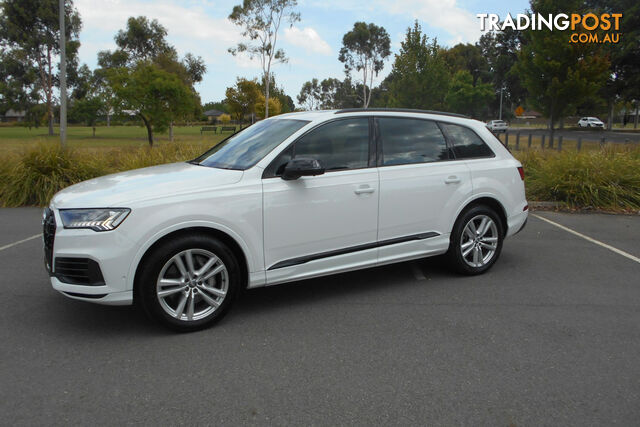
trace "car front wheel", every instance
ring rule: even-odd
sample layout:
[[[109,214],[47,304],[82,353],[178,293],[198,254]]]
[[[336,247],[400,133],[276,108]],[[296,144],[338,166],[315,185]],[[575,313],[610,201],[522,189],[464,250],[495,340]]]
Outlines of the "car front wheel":
[[[504,234],[499,217],[490,207],[479,205],[466,210],[457,220],[452,232],[450,245],[447,256],[452,267],[460,273],[470,275],[481,274],[488,270],[497,260],[501,252]]]
[[[233,253],[221,242],[214,238],[194,235],[180,237],[161,245],[150,254],[142,268],[138,285],[139,299],[146,313],[153,319],[172,329],[180,331],[192,331],[202,329],[211,325],[222,318],[230,307],[238,292],[240,285],[240,279],[238,263]]]

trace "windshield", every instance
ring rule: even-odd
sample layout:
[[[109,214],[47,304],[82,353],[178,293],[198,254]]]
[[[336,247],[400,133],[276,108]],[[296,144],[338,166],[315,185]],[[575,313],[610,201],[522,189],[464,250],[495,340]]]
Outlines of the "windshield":
[[[246,170],[254,165],[272,150],[290,136],[309,122],[301,120],[287,119],[274,119],[261,121],[228,138],[191,162],[203,166],[226,169]]]

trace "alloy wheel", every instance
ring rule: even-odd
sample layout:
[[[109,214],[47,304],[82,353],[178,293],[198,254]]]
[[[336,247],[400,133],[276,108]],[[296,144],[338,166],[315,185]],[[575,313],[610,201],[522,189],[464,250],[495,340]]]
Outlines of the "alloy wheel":
[[[482,267],[491,261],[495,254],[498,247],[498,241],[499,237],[497,225],[491,217],[481,214],[472,218],[464,227],[460,241],[460,248],[463,260],[470,266],[476,268]]]
[[[173,318],[184,321],[196,321],[209,316],[221,306],[227,294],[229,286],[229,275],[226,267],[222,260],[213,253],[203,249],[187,249],[176,254],[165,263],[158,276],[156,287],[156,295],[163,310]]]

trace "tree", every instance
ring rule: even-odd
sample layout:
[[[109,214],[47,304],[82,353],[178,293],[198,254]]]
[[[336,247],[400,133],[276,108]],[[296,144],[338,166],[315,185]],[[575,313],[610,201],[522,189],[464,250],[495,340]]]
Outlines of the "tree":
[[[104,105],[102,99],[96,96],[88,96],[84,98],[74,100],[70,112],[70,116],[73,120],[84,123],[88,126],[92,127],[93,136],[95,139],[96,129],[96,123],[100,115],[104,109]]]
[[[620,24],[620,28],[623,33],[618,43],[607,43],[603,47],[610,59],[611,65],[606,84],[602,89],[602,94],[608,105],[608,128],[611,129],[613,118],[613,111],[614,105],[617,101],[636,102],[636,107],[640,96],[640,3],[634,0],[588,0],[587,5],[593,8],[598,13],[623,13]],[[635,128],[638,123],[636,119]]]
[[[321,93],[321,89],[317,78],[313,78],[312,80],[304,83],[301,89],[300,93],[297,97],[298,102],[302,105],[305,110],[314,110],[320,108],[322,102]]]
[[[486,108],[487,103],[491,100],[494,94],[491,84],[479,82],[478,80],[474,86],[472,74],[466,70],[459,70],[454,75],[449,85],[449,89],[445,99],[449,110],[458,113],[466,114],[472,117],[478,118],[482,115],[481,111]]]
[[[115,37],[115,41],[121,51],[125,53],[128,61],[135,62],[155,59],[159,55],[163,53],[171,52],[175,53],[175,49],[166,42],[167,30],[156,19],[149,21],[147,17],[143,16],[137,17],[129,17],[127,23],[125,30],[119,30]]]
[[[288,61],[287,60],[284,50],[277,48],[278,33],[281,25],[286,22],[291,26],[300,19],[300,14],[294,11],[298,0],[243,0],[242,5],[235,5],[229,17],[231,21],[242,28],[242,35],[249,38],[249,43],[240,43],[234,48],[230,48],[229,52],[234,56],[245,51],[252,58],[260,58],[265,83],[264,90],[266,105],[265,117],[269,117],[269,106],[271,70],[272,65]]]
[[[481,77],[485,81],[489,81],[490,77],[487,60],[484,56],[480,47],[476,45],[459,43],[453,47],[442,52],[443,59],[447,64],[452,73],[462,70],[467,70],[472,76],[474,86]]]
[[[59,23],[59,0],[4,0],[0,5],[0,44],[4,50],[11,53],[14,59],[20,59],[25,69],[37,68],[39,81],[37,86],[30,85],[40,99],[44,99],[47,111],[49,126],[49,135],[53,135],[54,102],[55,98],[54,89],[58,83],[57,72],[57,60],[59,53],[60,28]],[[78,37],[81,27],[80,17],[71,0],[66,0],[65,5],[65,22],[66,50],[68,62],[66,73],[73,75],[72,69],[77,63],[75,59],[79,45]]]
[[[346,33],[343,37],[343,46],[340,51],[339,56],[339,60],[345,64],[345,70],[348,76],[353,69],[362,73],[363,107],[367,108],[371,98],[371,89],[373,86],[373,80],[383,68],[385,59],[390,55],[390,37],[385,29],[372,23],[356,22],[352,30]]]
[[[269,111],[271,111],[271,115],[275,116],[281,113],[282,106],[278,98],[273,97],[269,99]],[[258,117],[265,117],[265,103],[266,105],[264,94],[260,93],[258,100],[255,106],[256,113]]]
[[[270,98],[278,99],[280,103],[280,113],[286,113],[294,111],[295,107],[293,100],[290,96],[286,94],[283,87],[279,87],[276,82],[274,74],[272,74],[269,80],[269,94]],[[266,83],[267,85],[264,75],[261,77],[260,90],[265,94]],[[271,113],[271,108],[269,105],[269,110]]]
[[[24,59],[24,51],[20,50],[10,50],[8,51],[0,51],[0,112],[5,112],[10,109],[18,111],[29,111],[38,105],[39,99],[40,81],[37,68],[29,61]]]
[[[229,108],[224,99],[223,101],[215,102],[209,102],[205,103],[202,107],[204,111],[213,110],[217,110],[225,113],[229,113]]]
[[[395,58],[391,73],[383,84],[388,90],[388,98],[389,106],[394,107],[441,110],[445,108],[445,99],[449,82],[449,73],[441,49],[436,40],[430,42],[427,36],[423,34],[420,26],[416,20],[413,27],[408,27],[405,39],[401,44],[401,48]]]
[[[121,67],[113,70],[108,74],[115,94],[120,102],[120,109],[135,111],[136,115],[142,120],[147,130],[149,146],[153,146],[153,134],[155,130],[161,132],[167,129],[171,122],[179,118],[186,117],[192,114],[198,101],[191,88],[187,85],[176,75],[163,70],[158,65],[142,61],[134,68]]]
[[[484,81],[492,83],[495,95],[491,103],[491,113],[496,116],[499,109],[501,89],[505,104],[512,106],[506,111],[511,111],[517,106],[521,106],[525,101],[527,93],[526,89],[522,86],[521,77],[516,68],[521,42],[521,32],[508,27],[501,31],[489,32],[482,35],[477,45],[481,49],[482,56],[487,60],[489,79],[482,77]]]
[[[256,80],[249,80],[242,78],[238,78],[234,87],[230,87],[226,89],[226,98],[225,103],[228,105],[229,111],[236,120],[243,120],[245,116],[256,113],[256,105],[260,99],[260,89]]]
[[[552,144],[555,124],[573,111],[584,100],[595,94],[606,81],[609,62],[603,54],[602,47],[597,44],[568,43],[570,31],[549,30],[529,31],[523,32],[521,49],[517,69],[529,94],[528,101],[532,106],[542,112],[549,122],[550,138]],[[581,0],[572,0],[567,4],[558,5],[554,0],[532,0],[531,5],[534,13],[551,14],[560,13],[565,10],[571,10],[577,13],[583,12]]]
[[[95,74],[111,82],[114,76],[123,81],[128,80],[124,76],[130,76],[144,77],[140,70],[148,70],[151,65],[155,72],[162,71],[178,78],[184,87],[191,91],[191,95],[187,97],[180,94],[179,98],[191,106],[191,109],[184,109],[182,105],[166,105],[161,115],[159,109],[152,109],[153,113],[159,115],[160,119],[156,120],[152,118],[153,123],[149,125],[149,116],[144,114],[138,114],[149,131],[162,131],[169,128],[169,139],[173,141],[173,122],[178,119],[187,119],[201,116],[200,100],[194,85],[202,80],[206,67],[202,58],[187,53],[182,61],[178,58],[177,50],[166,41],[167,31],[157,20],[150,21],[144,16],[128,18],[126,29],[118,31],[115,38],[118,48],[114,51],[103,51],[98,53],[98,63],[100,67]],[[107,107],[108,121],[110,113],[122,107],[123,103],[113,102],[118,100],[112,96],[122,99],[122,89],[119,94],[107,86],[101,93]],[[171,118],[165,127],[164,118],[167,114]],[[150,143],[152,145],[152,136],[149,132]],[[132,99],[128,99],[126,103],[131,104]],[[126,93],[129,97],[132,92]]]

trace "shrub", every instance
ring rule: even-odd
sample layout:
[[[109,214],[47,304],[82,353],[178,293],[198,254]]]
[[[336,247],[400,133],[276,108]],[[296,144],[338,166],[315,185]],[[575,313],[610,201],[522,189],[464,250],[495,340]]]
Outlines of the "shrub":
[[[559,153],[551,152],[529,151],[519,155],[525,169],[527,196],[530,200],[561,201],[567,203],[570,207],[583,208],[587,207],[616,210],[625,209],[640,210],[640,148],[613,149],[613,147],[601,150],[581,152],[567,151]]]
[[[5,206],[11,206],[46,205],[54,194],[61,189],[78,182],[105,174],[106,170],[94,158],[78,155],[74,150],[62,150],[58,144],[41,144],[20,154],[10,154],[3,156],[0,172],[0,205]]]

